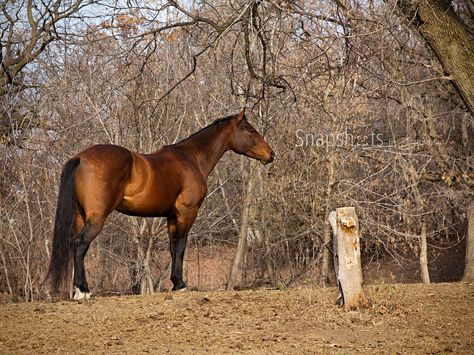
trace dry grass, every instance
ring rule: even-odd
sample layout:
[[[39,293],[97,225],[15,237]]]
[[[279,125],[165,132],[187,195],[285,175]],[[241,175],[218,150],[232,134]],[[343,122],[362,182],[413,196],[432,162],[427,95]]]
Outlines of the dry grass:
[[[338,293],[335,289],[304,288],[281,290],[261,290],[234,292],[207,292],[163,293],[150,296],[99,297],[83,304],[67,301],[52,303],[42,302],[0,305],[0,353],[137,353],[150,352],[239,353],[244,352],[255,353],[270,352],[293,353],[335,352],[346,353],[360,352],[381,353],[472,353],[474,349],[474,329],[472,325],[474,300],[474,284],[455,283],[425,286],[417,284],[403,285],[378,285],[368,287],[373,306],[357,311],[346,312],[333,304]]]

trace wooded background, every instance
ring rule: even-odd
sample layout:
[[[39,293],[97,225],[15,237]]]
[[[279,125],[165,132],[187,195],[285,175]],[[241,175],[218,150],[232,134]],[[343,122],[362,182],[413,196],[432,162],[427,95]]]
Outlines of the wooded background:
[[[285,287],[305,283],[331,285],[331,230],[326,218],[331,210],[344,206],[355,206],[360,222],[363,266],[386,281],[431,281],[448,281],[462,278],[469,212],[474,220],[474,138],[474,19],[473,0],[445,0],[195,1],[4,1],[0,6],[1,59],[0,78],[0,294],[11,300],[31,300],[48,296],[41,282],[48,265],[60,171],[67,159],[96,142],[117,144],[139,152],[152,152],[183,138],[220,117],[238,112],[245,105],[249,120],[265,137],[278,155],[269,167],[228,152],[211,175],[208,196],[190,233],[187,256],[190,285],[201,289],[263,285]],[[169,276],[168,241],[164,219],[131,218],[114,212],[92,246],[86,261],[93,292],[146,293],[166,289]]]

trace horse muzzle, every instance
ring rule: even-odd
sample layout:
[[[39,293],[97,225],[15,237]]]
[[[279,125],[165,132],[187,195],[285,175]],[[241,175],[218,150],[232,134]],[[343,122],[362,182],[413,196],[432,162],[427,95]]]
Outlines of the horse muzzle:
[[[271,163],[272,163],[275,157],[275,154],[273,150],[272,150],[269,157],[270,158],[262,159],[259,161],[264,165]]]

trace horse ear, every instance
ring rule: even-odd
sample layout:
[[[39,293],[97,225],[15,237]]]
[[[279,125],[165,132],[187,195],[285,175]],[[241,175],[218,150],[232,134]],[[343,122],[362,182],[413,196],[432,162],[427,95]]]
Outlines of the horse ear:
[[[244,119],[245,115],[245,107],[237,116],[237,122],[239,123]]]

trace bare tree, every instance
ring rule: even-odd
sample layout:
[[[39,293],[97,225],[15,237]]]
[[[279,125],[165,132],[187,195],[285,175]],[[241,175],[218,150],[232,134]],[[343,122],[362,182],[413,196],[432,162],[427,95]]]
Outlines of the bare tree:
[[[60,167],[71,155],[95,143],[119,144],[136,151],[151,152],[188,135],[216,119],[246,106],[251,120],[262,131],[278,155],[271,168],[255,166],[248,176],[241,172],[250,170],[235,157],[225,155],[209,182],[209,193],[189,237],[188,274],[201,287],[227,287],[226,281],[247,286],[263,282],[281,286],[322,281],[330,286],[327,213],[335,208],[347,205],[356,206],[360,223],[363,264],[372,270],[381,265],[402,270],[405,278],[414,282],[429,274],[431,283],[440,280],[439,257],[462,244],[467,205],[473,198],[473,120],[452,84],[457,74],[449,72],[426,45],[424,39],[406,27],[395,2],[331,1],[320,3],[286,1],[244,2],[238,3],[223,0],[214,3],[165,1],[154,3],[136,1],[104,6],[95,1],[93,20],[85,12],[87,3],[83,1],[72,17],[59,20],[37,40],[37,50],[50,35],[54,40],[15,75],[13,65],[3,87],[9,92],[1,98],[0,185],[0,292],[8,292],[13,299],[29,300],[48,296],[39,284],[47,263]],[[166,289],[169,261],[167,236],[161,223],[113,215],[110,224],[92,245],[90,254],[91,284],[97,292],[136,293]],[[32,30],[27,18],[27,3],[7,1],[2,8],[11,18],[20,9],[17,22],[2,18],[2,63],[5,63],[8,33],[14,33],[10,56],[26,50]],[[32,5],[38,29],[54,18],[53,3]],[[468,29],[467,6],[453,9]],[[235,260],[235,276],[226,279]],[[415,16],[425,16],[428,10],[424,8]],[[461,263],[461,257],[447,260]],[[247,193],[251,181],[253,194]]]
[[[43,2],[30,0],[26,1],[16,1],[6,0],[1,6],[2,20],[0,20],[0,57],[1,61],[0,74],[0,97],[11,91],[17,91],[35,84],[18,76],[23,69],[30,63],[36,60],[51,43],[60,39],[64,39],[69,34],[64,26],[65,21],[77,15],[81,10],[96,2],[80,0],[69,2],[59,0]]]
[[[467,216],[468,221],[468,225],[466,239],[466,259],[464,272],[463,277],[463,281],[474,281],[474,205],[472,202],[468,207],[467,211],[468,217]]]
[[[472,36],[473,24],[472,25],[473,5],[472,0],[461,0],[457,1],[445,0],[399,0],[398,5],[407,18],[416,28],[431,48],[442,65],[444,70],[460,95],[469,111],[474,115],[474,86],[472,82],[472,74],[474,71],[474,40]],[[455,11],[456,7],[465,8],[468,10],[467,17],[471,17],[470,22],[470,27]]]

